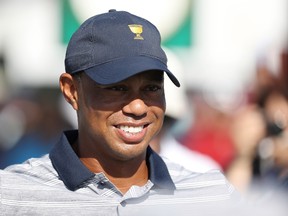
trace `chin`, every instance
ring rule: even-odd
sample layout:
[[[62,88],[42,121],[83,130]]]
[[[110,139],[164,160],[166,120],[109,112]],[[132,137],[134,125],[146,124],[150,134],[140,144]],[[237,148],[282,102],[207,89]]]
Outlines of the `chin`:
[[[145,159],[146,155],[146,151],[147,147],[146,145],[138,146],[141,144],[135,144],[137,145],[136,147],[134,143],[133,145],[127,144],[129,145],[125,144],[126,148],[123,149],[123,148],[119,151],[117,153],[117,159],[123,161],[127,161],[135,159]]]

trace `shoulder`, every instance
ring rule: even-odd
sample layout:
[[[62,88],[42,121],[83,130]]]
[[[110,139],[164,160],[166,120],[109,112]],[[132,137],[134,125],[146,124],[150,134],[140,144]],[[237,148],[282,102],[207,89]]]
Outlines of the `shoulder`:
[[[182,164],[176,163],[168,158],[162,157],[162,158],[164,161],[173,180],[176,184],[179,181],[192,180],[194,181],[202,179],[202,180],[209,179],[226,179],[224,175],[220,169],[212,169],[208,171],[203,172],[193,171],[183,166]]]
[[[50,159],[48,155],[46,155],[40,158],[32,158],[28,160],[21,164],[17,164],[9,166],[3,170],[0,171],[1,184],[2,183],[7,183],[8,185],[21,183],[25,182],[28,184],[42,184],[47,185],[51,179],[58,179],[58,175],[56,171],[53,167]]]
[[[183,192],[191,194],[202,194],[201,196],[209,197],[209,196],[214,198],[218,197],[220,199],[240,199],[240,195],[235,189],[233,185],[229,183],[229,182],[225,176],[221,171],[216,169],[201,173],[199,172],[194,172],[187,169],[164,158],[164,160],[168,168],[168,170],[175,185],[178,192],[179,193]]]

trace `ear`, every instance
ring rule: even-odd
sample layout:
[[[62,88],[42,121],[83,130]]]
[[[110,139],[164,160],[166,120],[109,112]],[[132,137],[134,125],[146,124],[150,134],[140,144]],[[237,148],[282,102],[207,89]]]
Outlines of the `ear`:
[[[78,110],[78,90],[76,81],[73,78],[69,73],[62,73],[59,80],[60,88],[65,99],[73,108],[74,110]]]

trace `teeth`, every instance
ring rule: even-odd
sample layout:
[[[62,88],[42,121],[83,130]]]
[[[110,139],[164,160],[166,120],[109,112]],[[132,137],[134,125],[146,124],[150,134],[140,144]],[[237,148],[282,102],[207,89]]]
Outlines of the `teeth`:
[[[143,130],[143,126],[134,127],[126,126],[120,126],[120,129],[128,133],[138,133],[142,131]]]

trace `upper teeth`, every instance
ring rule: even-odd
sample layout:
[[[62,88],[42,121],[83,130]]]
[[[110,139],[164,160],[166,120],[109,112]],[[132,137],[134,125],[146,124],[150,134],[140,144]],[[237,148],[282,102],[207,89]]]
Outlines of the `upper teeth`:
[[[133,126],[120,126],[120,129],[126,132],[131,133],[138,133],[142,131],[143,130],[143,126],[131,127]]]

